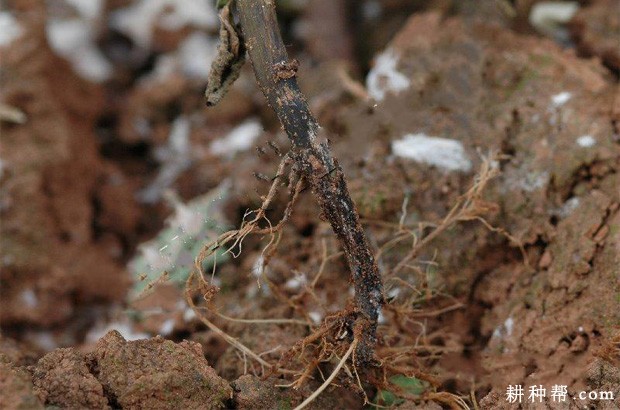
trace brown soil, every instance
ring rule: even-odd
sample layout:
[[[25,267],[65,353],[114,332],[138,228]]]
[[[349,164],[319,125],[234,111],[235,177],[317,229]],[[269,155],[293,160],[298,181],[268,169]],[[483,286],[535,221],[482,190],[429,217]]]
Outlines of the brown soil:
[[[620,408],[620,95],[617,59],[617,17],[607,10],[620,7],[618,0],[586,1],[569,25],[576,47],[566,49],[526,27],[518,7],[515,21],[495,6],[474,7],[471,1],[387,2],[379,17],[324,32],[309,30],[303,43],[296,40],[291,20],[317,25],[322,13],[283,7],[281,15],[300,65],[297,76],[320,123],[329,133],[332,151],[342,166],[365,229],[376,254],[389,302],[383,309],[376,352],[381,367],[363,370],[349,363],[308,409],[358,409],[387,391],[403,399],[386,403],[402,408],[458,408],[458,399],[471,408],[518,408],[506,402],[507,385],[567,385],[570,402],[523,403],[522,408]],[[200,309],[192,312],[181,288],[171,283],[161,283],[135,300],[127,296],[134,280],[126,266],[141,243],[155,236],[173,210],[161,197],[146,203],[141,195],[171,160],[169,136],[177,117],[189,118],[188,149],[170,186],[184,202],[207,193],[227,179],[231,187],[221,205],[226,225],[239,226],[247,209],[258,209],[271,183],[253,175],[272,177],[288,144],[273,113],[265,105],[248,66],[218,107],[204,108],[204,81],[177,72],[154,76],[152,64],[163,53],[174,52],[195,29],[155,30],[154,44],[141,51],[124,35],[103,24],[97,41],[115,66],[112,78],[99,84],[81,78],[65,60],[55,54],[46,41],[45,24],[50,15],[43,2],[11,1],[9,7],[24,30],[20,38],[1,48],[0,104],[20,109],[27,116],[23,125],[2,117],[0,125],[0,293],[0,408],[295,408],[327,378],[350,344],[342,317],[353,301],[347,265],[328,223],[323,220],[311,192],[302,192],[261,277],[259,271],[269,237],[248,236],[232,258],[217,264],[213,286],[189,293]],[[395,143],[410,134],[459,141],[469,167],[451,169],[398,155]],[[370,62],[364,56],[390,50],[396,70],[409,85],[377,102],[367,98],[360,74]],[[264,130],[250,148],[230,155],[213,154],[209,145],[250,117],[259,120]],[[276,371],[235,347],[205,325],[205,318],[270,364],[286,371]],[[276,224],[289,199],[284,186],[270,207],[267,217]],[[481,186],[482,192],[466,194],[488,164],[498,175]],[[615,400],[578,400],[578,391],[613,391]],[[423,387],[414,394],[392,381],[403,374]],[[363,13],[344,2],[332,2],[329,13]],[[463,206],[458,218],[445,229],[441,223],[457,203]],[[328,45],[332,36],[347,36],[337,43],[343,58],[337,61]],[[108,3],[106,16],[132,2]],[[416,253],[410,263],[395,271],[414,246]],[[329,24],[341,23],[344,17],[330,15]],[[300,342],[318,330],[322,337]],[[130,57],[112,58],[124,49]],[[366,43],[360,32],[374,33]]]

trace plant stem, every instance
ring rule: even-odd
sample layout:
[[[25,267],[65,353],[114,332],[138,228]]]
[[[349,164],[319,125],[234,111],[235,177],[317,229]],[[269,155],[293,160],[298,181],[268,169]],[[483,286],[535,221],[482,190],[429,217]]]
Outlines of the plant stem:
[[[369,364],[372,360],[374,347],[376,343],[376,330],[379,311],[384,302],[382,281],[374,257],[359,219],[356,207],[350,196],[342,169],[330,153],[327,140],[322,133],[317,121],[311,113],[306,100],[299,88],[295,77],[296,65],[290,62],[277,23],[274,0],[236,0],[237,11],[248,51],[257,81],[269,104],[276,113],[293,146],[292,155],[297,168],[309,183],[322,211],[322,215],[331,225],[343,248],[354,284],[357,313],[355,328],[362,333],[356,351],[356,358],[360,364]]]

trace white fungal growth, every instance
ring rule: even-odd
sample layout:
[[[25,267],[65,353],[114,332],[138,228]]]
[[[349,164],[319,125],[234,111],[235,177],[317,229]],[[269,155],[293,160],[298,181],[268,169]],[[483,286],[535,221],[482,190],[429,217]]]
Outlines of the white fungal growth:
[[[144,76],[144,80],[160,80],[165,79],[173,74],[180,74],[198,80],[207,81],[211,65],[217,53],[217,41],[213,38],[201,31],[196,31],[183,40],[175,51],[161,55],[157,59],[153,70],[148,74]]]
[[[573,197],[569,199],[568,199],[557,212],[558,215],[563,218],[568,216],[575,210],[579,207],[580,203],[580,198],[578,197]]]
[[[259,279],[262,275],[264,270],[264,257],[261,255],[256,258],[251,270],[253,276]]]
[[[390,299],[392,299],[397,298],[401,291],[402,290],[398,287],[393,287],[395,288],[391,288],[387,293],[387,297]]]
[[[206,80],[209,74],[211,65],[217,53],[217,41],[201,32],[195,32],[182,42],[178,50],[178,59],[183,73],[189,77],[202,80]]]
[[[220,155],[231,156],[237,152],[246,150],[250,148],[254,142],[261,134],[263,130],[262,126],[258,120],[254,119],[250,119],[235,127],[227,136],[213,141],[210,146],[211,152],[216,155]]]
[[[568,23],[579,9],[579,2],[553,1],[543,1],[533,5],[529,15],[529,22],[536,30],[543,34],[562,42],[569,40],[568,32],[562,25]]]
[[[590,135],[585,135],[580,137],[576,140],[577,144],[581,147],[588,148],[594,146],[597,142],[595,138]]]
[[[556,94],[551,97],[552,105],[555,108],[559,108],[566,104],[572,97],[572,93],[566,91]]]
[[[308,315],[314,324],[316,325],[320,324],[323,318],[322,314],[320,312],[314,311],[310,311],[312,312],[308,312]]]
[[[472,167],[472,163],[466,153],[462,143],[456,140],[444,138],[428,136],[422,133],[408,134],[401,139],[392,142],[392,151],[396,156],[413,160],[422,163],[434,166],[446,171],[456,171],[469,172]]]
[[[167,146],[157,149],[155,153],[156,159],[162,164],[154,181],[138,193],[138,198],[141,202],[148,203],[156,203],[161,197],[164,191],[174,183],[179,175],[190,166],[191,162],[190,154],[191,152],[191,147],[189,139],[191,129],[191,125],[189,119],[183,115],[174,120],[172,124]]]
[[[175,320],[173,319],[166,319],[162,324],[159,330],[159,334],[162,336],[166,336],[171,334],[174,329]]]
[[[58,344],[51,333],[47,331],[37,331],[33,332],[30,332],[25,335],[25,339],[31,341],[40,348],[45,351],[51,351],[57,348]]]
[[[213,28],[217,27],[217,17],[211,1],[207,0],[140,0],[129,6],[113,13],[111,17],[111,23],[113,27],[129,36],[137,44],[145,48],[150,48],[155,25],[168,30],[178,30],[188,26],[203,29]]]
[[[388,92],[397,93],[406,89],[410,86],[410,82],[409,78],[397,70],[398,57],[396,53],[393,49],[389,48],[376,57],[373,67],[368,74],[366,80],[366,86],[371,97],[378,101],[382,101]]]
[[[184,310],[183,315],[183,319],[187,324],[187,322],[191,322],[193,319],[197,317],[197,316],[195,312],[191,307],[188,307]]]
[[[0,12],[0,48],[8,45],[15,40],[22,36],[24,31],[15,18],[12,13],[3,11],[4,12]]]
[[[64,19],[58,19],[50,18],[46,25],[46,33],[49,44],[53,51],[70,62],[76,73],[86,79],[95,82],[103,82],[111,77],[113,69],[110,63],[96,46],[95,41],[96,37],[95,26],[92,20],[80,18]]]
[[[528,192],[532,192],[545,187],[549,180],[549,174],[546,170],[542,172],[535,172],[527,173],[524,178],[519,180],[517,184],[523,190]]]
[[[36,295],[32,289],[27,289],[23,291],[22,291],[20,295],[20,298],[26,307],[32,309],[37,307],[38,305],[38,299]]]
[[[385,325],[387,322],[387,318],[383,315],[382,310],[379,310],[378,314],[377,323],[381,325]]]
[[[506,330],[506,334],[507,336],[511,336],[513,331],[514,323],[514,321],[512,317],[509,317],[504,323],[504,329]]]
[[[512,335],[514,328],[514,320],[512,317],[508,317],[503,324],[497,326],[493,331],[492,338],[499,340],[502,340]]]
[[[286,288],[292,290],[297,290],[299,289],[307,283],[307,278],[305,274],[303,273],[296,273],[295,277],[292,278],[287,281],[285,285]]]

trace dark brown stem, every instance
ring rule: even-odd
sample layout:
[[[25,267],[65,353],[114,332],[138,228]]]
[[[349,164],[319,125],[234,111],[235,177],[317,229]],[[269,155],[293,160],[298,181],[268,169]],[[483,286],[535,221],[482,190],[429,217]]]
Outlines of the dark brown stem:
[[[296,64],[290,62],[280,33],[276,18],[274,0],[236,0],[237,9],[248,52],[252,63],[257,81],[269,104],[275,111],[293,145],[292,156],[300,172],[310,184],[320,206],[324,218],[328,220],[342,245],[351,272],[355,290],[355,300],[358,313],[354,328],[361,338],[356,350],[356,360],[361,364],[367,364],[372,361],[376,335],[377,320],[380,309],[384,302],[381,278],[366,236],[360,223],[356,208],[349,194],[343,172],[337,161],[331,156],[326,138],[322,134],[317,121],[311,113],[306,100],[299,88],[295,76]]]

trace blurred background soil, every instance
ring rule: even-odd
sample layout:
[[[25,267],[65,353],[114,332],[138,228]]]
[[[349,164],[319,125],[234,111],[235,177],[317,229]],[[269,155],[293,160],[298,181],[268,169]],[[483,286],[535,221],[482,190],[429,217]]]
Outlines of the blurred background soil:
[[[615,402],[584,401],[562,407],[548,399],[542,406],[553,408],[620,408],[620,1],[612,0],[568,2],[443,0],[278,0],[279,19],[289,54],[300,61],[298,79],[342,166],[383,275],[388,302],[380,321],[377,355],[384,363],[384,379],[403,374],[424,382],[422,390],[390,402],[378,399],[382,378],[359,382],[343,372],[310,408],[362,408],[365,397],[378,404],[408,408],[439,408],[452,405],[428,393],[448,392],[473,408],[512,408],[505,401],[506,385],[567,385],[570,394],[589,389],[615,391]],[[202,243],[241,223],[247,210],[258,208],[289,142],[255,84],[250,64],[218,107],[205,107],[204,88],[217,45],[218,18],[213,1],[153,0],[16,0],[0,2],[0,408],[292,408],[302,402],[334,367],[336,356],[324,361],[299,389],[280,388],[296,379],[270,373],[206,327],[184,298],[183,281]],[[270,237],[247,237],[237,257],[219,255],[212,282],[218,288],[205,313],[211,321],[267,361],[301,369],[307,362],[284,355],[290,348],[352,302],[352,283],[338,244],[309,191],[303,191],[266,267],[262,252]],[[288,201],[283,188],[268,213],[277,223]],[[461,203],[463,217],[433,236],[452,209]],[[463,196],[484,177],[485,166],[497,174],[473,197]],[[408,266],[394,269],[422,240]],[[294,319],[284,324],[254,320],[274,318]]]

